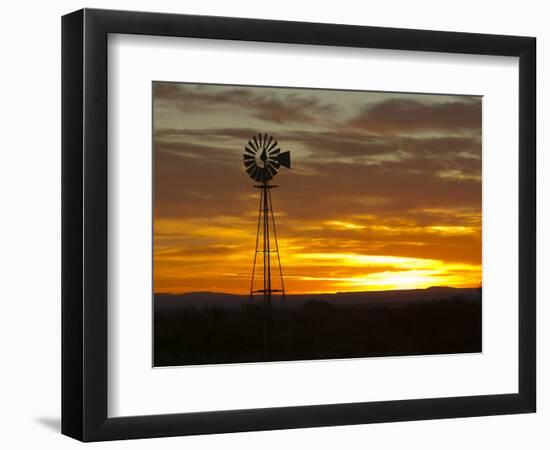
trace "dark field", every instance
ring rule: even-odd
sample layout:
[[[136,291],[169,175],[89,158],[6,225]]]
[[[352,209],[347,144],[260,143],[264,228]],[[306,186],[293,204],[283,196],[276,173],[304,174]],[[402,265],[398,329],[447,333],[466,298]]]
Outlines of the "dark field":
[[[246,308],[240,297],[202,293],[194,297],[157,295],[155,299],[154,330],[154,366],[297,360],[478,352],[482,351],[481,294],[478,290],[457,290],[441,290],[395,291],[395,296],[387,292],[377,296],[372,293],[323,295],[317,296],[296,296],[287,298],[289,304],[286,314],[274,309],[270,325],[264,319],[263,309],[259,306]]]

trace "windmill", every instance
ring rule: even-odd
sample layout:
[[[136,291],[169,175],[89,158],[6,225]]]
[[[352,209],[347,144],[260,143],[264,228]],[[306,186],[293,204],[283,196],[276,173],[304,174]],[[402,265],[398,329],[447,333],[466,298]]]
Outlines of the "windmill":
[[[271,324],[272,304],[273,293],[280,294],[280,306],[283,311],[286,307],[286,303],[284,283],[271,196],[271,189],[278,187],[269,183],[277,174],[281,166],[285,167],[290,169],[290,155],[288,151],[282,152],[277,142],[273,137],[266,134],[259,134],[252,137],[245,146],[243,157],[246,170],[249,176],[258,183],[254,187],[260,189],[260,196],[255,250],[250,289],[250,300],[252,304],[259,297],[263,299],[264,319],[265,327],[264,336],[267,342]],[[276,255],[276,266],[280,280],[280,288],[275,289],[272,280],[272,255]],[[256,268],[259,264],[263,270],[263,274]],[[260,288],[255,288],[255,281],[258,285],[261,280]]]

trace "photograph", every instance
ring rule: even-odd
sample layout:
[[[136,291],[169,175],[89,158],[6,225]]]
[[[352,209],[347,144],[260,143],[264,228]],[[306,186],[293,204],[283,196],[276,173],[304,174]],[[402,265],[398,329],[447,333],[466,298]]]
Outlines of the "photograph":
[[[167,81],[152,81],[153,124],[153,367],[173,366],[482,352],[482,96],[208,84]]]

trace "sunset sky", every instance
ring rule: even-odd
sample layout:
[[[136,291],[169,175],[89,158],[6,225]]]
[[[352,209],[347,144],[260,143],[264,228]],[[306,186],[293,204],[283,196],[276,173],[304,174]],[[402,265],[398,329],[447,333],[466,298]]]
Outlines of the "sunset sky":
[[[153,86],[154,180],[154,291],[177,293],[201,291],[248,294],[255,245],[259,192],[244,170],[242,154],[248,139],[259,132],[275,136],[283,151],[291,151],[292,170],[282,168],[276,178],[272,198],[287,293],[358,291],[421,288],[432,286],[477,287],[481,282],[481,97],[203,85],[154,82]]]

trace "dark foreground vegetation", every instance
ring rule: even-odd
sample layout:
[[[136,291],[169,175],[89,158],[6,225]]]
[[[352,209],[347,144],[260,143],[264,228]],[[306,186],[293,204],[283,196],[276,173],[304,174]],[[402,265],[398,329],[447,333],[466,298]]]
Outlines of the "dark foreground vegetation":
[[[155,308],[154,325],[154,366],[319,359],[478,352],[482,351],[481,334],[481,299],[454,297],[449,299],[411,301],[390,306],[338,305],[322,300],[311,299],[298,306],[291,308],[284,314],[278,311],[273,311],[271,323],[265,321],[262,307],[246,307],[230,308],[214,305],[186,306],[176,309],[165,309]]]

